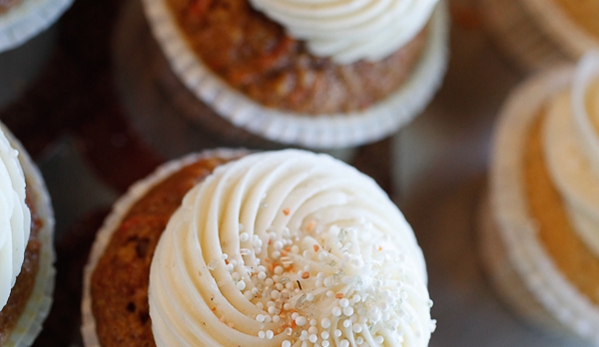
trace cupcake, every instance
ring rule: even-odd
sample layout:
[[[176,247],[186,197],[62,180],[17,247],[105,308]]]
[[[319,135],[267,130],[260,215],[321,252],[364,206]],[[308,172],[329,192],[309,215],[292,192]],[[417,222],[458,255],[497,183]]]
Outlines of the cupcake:
[[[561,0],[482,0],[481,8],[488,27],[502,49],[520,65],[528,69],[536,69],[546,67],[563,60],[578,60],[587,50],[599,48],[599,3],[592,0],[575,1]]]
[[[548,71],[533,78],[515,91],[504,106],[497,126],[491,165],[489,222],[484,229],[482,240],[484,259],[499,290],[515,307],[533,321],[554,330],[564,330],[599,345],[599,196],[599,103],[599,53],[594,52],[584,57],[577,67],[567,66]]]
[[[49,197],[40,174],[23,148],[0,122],[0,197],[2,229],[0,233],[0,256],[2,257],[0,277],[0,346],[30,346],[41,330],[43,322],[49,312],[54,284],[54,256],[52,235],[54,222]]]
[[[411,229],[397,208],[373,180],[349,166],[326,155],[296,150],[288,150],[250,154],[221,150],[172,162],[133,186],[117,203],[97,236],[85,273],[82,332],[86,346],[318,346],[377,346],[382,345],[427,346],[435,324],[430,315],[431,303],[426,286],[427,278],[424,260]]]
[[[375,1],[338,3],[328,2],[305,6],[295,2],[276,3],[262,0],[144,0],[145,10],[154,34],[178,77],[196,97],[234,125],[274,141],[316,148],[347,147],[377,140],[393,132],[423,109],[440,83],[446,63],[447,17],[445,5],[434,0],[379,3]]]
[[[12,49],[24,43],[47,28],[55,22],[60,16],[71,4],[73,0],[0,0],[0,53],[4,51]]]

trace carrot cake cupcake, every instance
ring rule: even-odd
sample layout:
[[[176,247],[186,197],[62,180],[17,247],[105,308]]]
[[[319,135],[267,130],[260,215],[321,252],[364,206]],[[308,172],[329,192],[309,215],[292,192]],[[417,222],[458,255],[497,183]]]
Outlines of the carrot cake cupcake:
[[[53,215],[48,194],[40,175],[23,148],[0,122],[0,212],[0,256],[1,260],[0,265],[0,346],[30,346],[41,330],[42,324],[50,309],[54,284],[53,220]]]
[[[73,0],[0,0],[0,53],[4,51],[12,49],[24,43],[53,24],[71,4]]]
[[[599,345],[599,112],[599,53],[589,53],[576,68],[567,66],[546,72],[532,79],[516,90],[504,107],[496,130],[490,180],[490,216],[493,222],[488,224],[483,233],[483,254],[493,279],[502,293],[524,313],[534,320],[552,328],[559,327]]]
[[[393,132],[423,109],[440,83],[446,64],[447,17],[444,3],[437,0],[389,2],[365,1],[351,1],[347,2],[321,1],[308,4],[293,1],[275,2],[268,0],[144,0],[145,9],[154,33],[176,74],[198,98],[235,125],[275,141],[319,148],[352,146],[376,140]]]
[[[249,154],[241,152],[219,151],[172,162],[137,184],[117,204],[98,235],[85,274],[82,331],[86,346],[332,346],[427,346],[436,323],[431,318],[426,269],[422,253],[411,229],[397,208],[373,180],[349,166],[326,155],[295,150]]]
[[[505,52],[511,56],[522,66],[529,69],[538,69],[552,64],[561,60],[578,60],[587,50],[599,48],[599,2],[592,0],[481,0],[481,8],[489,28],[498,43]]]

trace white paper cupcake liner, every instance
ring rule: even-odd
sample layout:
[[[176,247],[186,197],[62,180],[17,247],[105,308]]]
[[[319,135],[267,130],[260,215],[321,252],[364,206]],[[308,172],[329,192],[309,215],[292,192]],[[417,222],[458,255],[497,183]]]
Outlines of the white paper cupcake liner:
[[[429,37],[420,62],[416,66],[410,77],[399,90],[384,100],[361,112],[316,116],[280,111],[262,106],[230,87],[207,68],[192,50],[180,29],[165,0],[143,0],[145,12],[153,32],[170,63],[172,69],[185,85],[197,97],[234,125],[273,141],[312,148],[334,148],[355,146],[380,139],[396,131],[423,110],[430,100],[439,86],[446,69],[449,23],[447,7],[444,1],[440,2],[433,15]]]
[[[217,157],[222,158],[234,158],[247,153],[247,150],[240,149],[236,150],[232,149],[216,149],[188,155],[182,158],[170,161],[160,166],[151,174],[145,178],[133,184],[126,193],[116,201],[111,212],[104,221],[103,225],[98,232],[90,253],[87,263],[84,270],[84,276],[82,306],[82,322],[81,331],[85,347],[101,347],[100,343],[97,336],[95,319],[92,312],[90,283],[92,274],[95,269],[100,258],[104,253],[108,245],[113,234],[130,208],[152,188],[184,167],[203,158]]]
[[[49,313],[52,304],[55,280],[55,255],[53,243],[54,215],[50,198],[41,174],[21,144],[1,122],[0,126],[14,148],[18,150],[21,164],[29,185],[34,195],[33,200],[35,204],[35,208],[43,223],[38,236],[42,245],[38,272],[36,276],[33,290],[24,310],[6,343],[6,347],[30,347],[42,329],[43,323]]]
[[[497,126],[494,140],[490,173],[490,199],[495,225],[506,249],[509,262],[526,287],[552,316],[576,335],[599,345],[599,308],[595,306],[572,285],[558,269],[537,239],[537,227],[529,212],[524,177],[524,151],[531,126],[540,109],[551,97],[571,84],[574,72],[574,66],[564,66],[552,70],[532,78],[514,91],[502,108]]]
[[[483,266],[496,292],[501,298],[506,303],[523,318],[532,323],[542,328],[549,328],[553,331],[566,332],[566,329],[538,302],[511,265],[508,258],[506,248],[501,239],[494,221],[494,217],[490,207],[489,196],[485,194],[477,215],[477,224],[479,251]]]
[[[599,49],[599,37],[596,37],[587,32],[573,20],[556,4],[552,1],[544,0],[521,0],[528,10],[534,15],[536,20],[547,33],[553,37],[566,52],[574,59],[579,58],[588,51],[594,49]]]
[[[501,50],[505,54],[519,66],[525,70],[532,70],[541,69],[569,59],[568,55],[564,52],[554,40],[543,31],[535,19],[520,0],[481,0],[481,10],[486,27]]]
[[[47,28],[56,21],[65,10],[70,7],[73,0],[24,0],[11,8],[6,12],[0,15],[0,52],[14,48],[20,45]]]

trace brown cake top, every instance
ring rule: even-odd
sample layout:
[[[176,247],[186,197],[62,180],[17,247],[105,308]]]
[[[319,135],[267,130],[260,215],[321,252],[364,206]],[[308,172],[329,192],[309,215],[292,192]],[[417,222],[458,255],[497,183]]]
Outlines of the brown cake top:
[[[184,196],[190,189],[207,176],[219,165],[226,163],[226,159],[216,157],[200,160],[181,169],[152,188],[131,207],[114,233],[91,278],[91,286],[92,309],[95,319],[98,338],[102,346],[155,346],[149,313],[148,293],[150,265],[158,241],[170,217],[180,205]]]
[[[280,25],[253,9],[246,0],[169,0],[169,4],[177,19],[179,25],[193,49],[207,66],[231,86],[263,105],[282,110],[316,115],[321,114],[343,113],[364,109],[384,99],[399,88],[406,80],[420,56],[426,40],[426,29],[397,51],[381,61],[373,62],[363,60],[350,64],[340,65],[327,58],[317,57],[309,53],[304,42],[291,38]]]

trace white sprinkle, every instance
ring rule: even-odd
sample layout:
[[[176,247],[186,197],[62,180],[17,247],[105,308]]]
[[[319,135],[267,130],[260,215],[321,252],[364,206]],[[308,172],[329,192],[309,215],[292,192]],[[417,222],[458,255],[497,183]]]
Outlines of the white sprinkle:
[[[313,343],[315,343],[318,339],[317,335],[315,334],[311,334],[309,337],[309,341]]]
[[[316,326],[317,325],[317,321],[315,319],[311,319],[310,321],[310,325],[312,326]]]
[[[379,335],[375,337],[374,340],[377,344],[382,344],[384,341],[384,337],[380,335]]]
[[[323,340],[327,340],[329,337],[329,332],[327,331],[322,331],[321,333],[321,337]]]
[[[272,321],[275,323],[278,323],[280,320],[281,319],[279,315],[275,315],[272,317]]]
[[[258,314],[255,319],[256,321],[261,323],[264,322],[265,318],[266,317],[262,314]]]
[[[331,290],[329,290],[326,292],[326,296],[330,298],[332,298],[333,297],[335,293]]]
[[[228,254],[224,253],[221,255],[222,260],[223,259],[224,260],[228,259]]]
[[[351,326],[351,321],[348,319],[347,319],[343,321],[343,327],[348,328]]]
[[[313,301],[314,299],[314,295],[312,293],[308,293],[310,294],[307,294],[306,299],[308,301]]]
[[[340,347],[349,347],[350,345],[349,341],[345,339],[344,339],[340,341]]]
[[[274,270],[275,274],[279,275],[283,273],[283,268],[280,266],[276,266]]]
[[[321,325],[324,329],[328,329],[331,325],[331,321],[327,318],[325,318],[321,320]]]
[[[284,340],[281,345],[281,347],[291,347],[291,342],[287,340]]]
[[[307,321],[306,317],[302,316],[300,316],[296,318],[295,321],[298,326],[304,326],[307,322]]]
[[[324,340],[326,341],[322,341],[322,347],[329,347],[329,341],[328,341]]]
[[[354,312],[354,310],[352,306],[348,306],[343,309],[343,314],[346,316],[352,316]]]
[[[364,342],[364,341],[363,337],[359,336],[359,337],[355,339],[357,340],[355,340],[358,345],[362,345]]]
[[[362,331],[362,325],[361,325],[357,323],[355,323],[354,325],[353,323],[352,329],[354,332],[359,333]]]
[[[275,300],[280,298],[280,292],[276,289],[271,292],[271,298]]]
[[[340,298],[339,305],[343,308],[345,308],[349,306],[349,300],[346,298],[342,298],[341,300]]]
[[[341,330],[337,329],[334,331],[334,336],[336,337],[340,337],[342,334]]]
[[[271,339],[274,337],[274,332],[271,330],[267,330],[266,333],[266,338],[270,340]]]
[[[294,321],[295,320],[300,316],[298,312],[294,312],[291,317]]]
[[[332,308],[331,312],[335,317],[339,317],[342,313],[342,311],[341,307],[337,306],[336,306]]]
[[[328,258],[328,253],[324,251],[321,251],[320,253],[319,251],[318,258],[321,262],[322,261],[326,260],[327,256]]]
[[[262,339],[266,338],[265,337],[265,332],[261,330],[258,332],[258,337]]]
[[[237,283],[237,288],[241,291],[245,289],[246,287],[246,285],[244,281],[243,280],[238,282]]]

